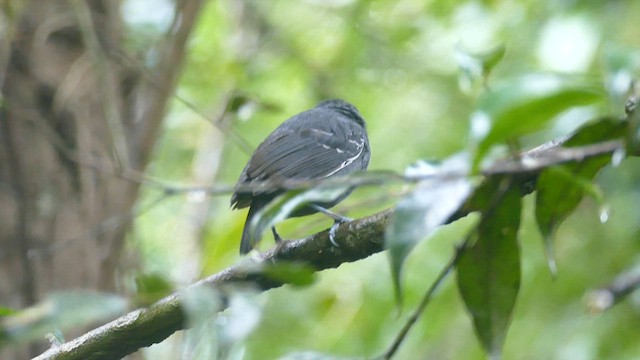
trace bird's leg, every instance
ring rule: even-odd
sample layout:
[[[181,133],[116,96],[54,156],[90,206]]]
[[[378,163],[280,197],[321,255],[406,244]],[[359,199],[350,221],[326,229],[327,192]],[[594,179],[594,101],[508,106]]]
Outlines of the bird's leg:
[[[275,256],[276,255],[279,254],[285,243],[282,238],[277,232],[275,226],[271,226],[273,227],[271,228],[274,238],[274,240],[276,244],[274,251]]]
[[[281,237],[277,232],[275,226],[272,226],[271,228],[274,238],[275,243],[278,244],[282,242],[282,238]]]
[[[336,231],[341,224],[352,221],[354,219],[344,216],[340,215],[329,210],[316,204],[308,205],[317,211],[326,215],[330,217],[334,220],[334,224],[331,227],[329,231],[329,239],[332,245],[339,248],[339,246],[335,240]]]
[[[327,209],[316,204],[310,204],[309,206],[315,210],[326,215],[330,217],[335,221],[340,223],[344,223],[352,221],[353,219],[333,212]]]

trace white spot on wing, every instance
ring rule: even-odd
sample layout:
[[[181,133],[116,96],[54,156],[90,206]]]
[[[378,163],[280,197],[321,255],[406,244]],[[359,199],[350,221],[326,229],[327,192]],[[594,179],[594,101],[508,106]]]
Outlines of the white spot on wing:
[[[354,156],[347,159],[337,168],[332,171],[324,177],[328,177],[336,173],[352,163],[358,158],[360,157],[363,151],[364,147],[364,142],[365,144],[364,138],[360,138],[360,142],[351,139],[348,141],[356,145],[358,151]],[[340,153],[340,149],[335,149],[338,150]]]
[[[312,128],[311,131],[322,134],[328,136],[334,136],[334,134],[333,133],[318,129]]]

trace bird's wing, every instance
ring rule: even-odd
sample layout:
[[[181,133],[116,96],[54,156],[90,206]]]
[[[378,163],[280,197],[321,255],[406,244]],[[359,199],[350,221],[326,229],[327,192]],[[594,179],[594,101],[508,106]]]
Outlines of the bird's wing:
[[[247,169],[247,177],[252,180],[281,179],[297,179],[302,180],[323,178],[333,175],[342,170],[349,173],[348,166],[361,156],[366,146],[366,136],[364,132],[350,126],[332,129],[317,126],[301,129],[295,129],[283,130],[263,143],[250,163]]]

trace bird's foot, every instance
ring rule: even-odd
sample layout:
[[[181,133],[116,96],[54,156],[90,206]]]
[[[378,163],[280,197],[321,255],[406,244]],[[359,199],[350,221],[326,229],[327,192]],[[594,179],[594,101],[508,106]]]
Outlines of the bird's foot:
[[[338,228],[344,223],[352,221],[353,219],[348,217],[342,216],[341,215],[339,219],[335,218],[333,219],[335,220],[329,231],[329,239],[332,245],[338,248],[340,247],[338,243],[335,240],[336,233]]]

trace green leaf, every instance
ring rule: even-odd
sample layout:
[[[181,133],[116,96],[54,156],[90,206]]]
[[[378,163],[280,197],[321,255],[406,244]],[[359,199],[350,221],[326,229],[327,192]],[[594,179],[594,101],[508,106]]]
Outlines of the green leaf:
[[[602,195],[599,189],[591,182],[599,170],[611,161],[611,157],[607,155],[597,157],[593,157],[578,163],[567,164],[546,169],[539,176],[537,182],[536,207],[535,214],[537,223],[543,237],[548,264],[550,271],[555,275],[556,269],[553,247],[553,235],[558,226],[577,206],[585,195],[590,195],[599,202],[603,202]],[[626,125],[622,122],[615,119],[603,118],[596,122],[585,126],[572,135],[568,140],[563,143],[563,147],[577,147],[609,140],[622,138]]]
[[[493,357],[499,358],[520,286],[520,258],[517,234],[520,222],[521,203],[519,186],[506,176],[505,178],[489,180],[491,186],[484,187],[483,190],[494,190],[482,198],[483,206],[480,223],[469,239],[475,242],[469,247],[463,250],[457,265],[457,281],[459,290],[466,306],[473,319],[475,330],[485,350]]]
[[[478,57],[482,63],[483,73],[484,77],[488,76],[495,66],[503,59],[506,52],[506,48],[504,44],[501,44],[486,52],[479,54]]]
[[[266,276],[274,280],[296,286],[308,286],[315,282],[315,269],[311,266],[307,264],[295,262],[280,262],[276,263],[265,263],[262,270]]]
[[[553,234],[560,223],[575,209],[582,199],[586,191],[595,193],[595,190],[588,190],[589,181],[601,167],[608,162],[608,158],[592,158],[582,163],[578,166],[573,165],[553,167],[544,170],[537,180],[537,188],[535,216],[543,238],[548,265],[551,273],[555,275],[557,271],[553,247]]]
[[[467,198],[473,186],[467,176],[468,170],[468,158],[463,155],[455,155],[436,167],[423,164],[423,168],[419,170],[408,170],[408,176],[428,176],[425,180],[421,180],[413,191],[399,202],[385,234],[385,245],[389,252],[394,288],[397,301],[400,305],[402,301],[401,278],[402,267],[406,258],[419,241],[429,236],[453,214]]]
[[[490,126],[488,132],[473,135],[480,140],[476,152],[474,162],[475,169],[493,145],[501,144],[519,137],[542,129],[557,116],[573,107],[589,105],[604,99],[605,93],[601,87],[586,85],[554,78],[533,78],[533,80],[516,82],[489,93],[481,100],[480,111],[490,119]]]
[[[483,52],[477,53],[470,52],[460,47],[456,48],[456,59],[463,74],[473,81],[479,78],[488,76],[493,68],[502,60],[506,52],[506,47],[502,44]]]
[[[627,129],[627,123],[617,118],[603,117],[584,125],[584,126],[574,132],[562,145],[564,147],[578,147],[610,140],[621,139],[625,136]]]

